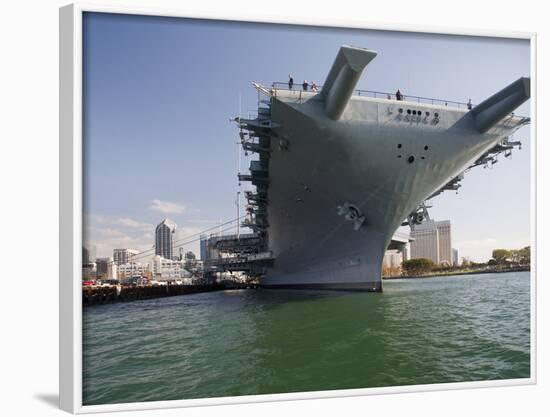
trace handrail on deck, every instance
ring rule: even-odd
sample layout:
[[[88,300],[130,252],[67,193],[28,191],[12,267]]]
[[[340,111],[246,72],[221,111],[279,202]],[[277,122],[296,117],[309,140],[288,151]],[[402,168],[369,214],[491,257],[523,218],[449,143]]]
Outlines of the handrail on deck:
[[[354,91],[354,95],[367,97],[380,98],[397,101],[409,101],[407,102],[415,101],[419,103],[437,105],[449,106],[449,105],[468,109],[468,103],[426,97],[407,95],[408,96],[403,95],[401,100],[397,100],[395,93],[356,89]],[[311,85],[309,83],[306,90],[303,89],[302,84],[293,84],[291,89],[288,82],[272,82],[272,89],[279,90],[318,92],[322,90],[322,85],[317,86],[316,90],[312,90]],[[469,105],[473,107],[474,103]]]

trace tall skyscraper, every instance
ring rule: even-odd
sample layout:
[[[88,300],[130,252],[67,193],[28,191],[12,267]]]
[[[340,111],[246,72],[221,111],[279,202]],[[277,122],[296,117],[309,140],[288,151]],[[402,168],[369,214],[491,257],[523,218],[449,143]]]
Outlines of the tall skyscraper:
[[[438,264],[444,264],[449,266],[453,265],[452,251],[451,232],[451,225],[449,220],[444,220],[442,221],[437,221],[436,225],[438,233],[439,257]]]
[[[435,264],[439,264],[439,247],[438,230],[434,220],[426,220],[426,221],[414,227],[411,231],[411,237],[415,239],[410,245],[410,255],[411,259],[425,258],[432,260]]]
[[[414,240],[411,244],[411,259],[422,258],[426,258],[431,260],[436,264],[444,264],[453,265],[451,230],[451,224],[449,220],[440,221],[428,220],[417,226],[411,232],[411,236]]]
[[[177,225],[169,219],[165,219],[156,227],[155,234],[155,254],[160,256],[166,259],[172,260],[173,254],[173,246],[174,236],[176,231]]]
[[[200,238],[200,259],[204,261],[208,259],[208,239],[206,235],[201,235]]]

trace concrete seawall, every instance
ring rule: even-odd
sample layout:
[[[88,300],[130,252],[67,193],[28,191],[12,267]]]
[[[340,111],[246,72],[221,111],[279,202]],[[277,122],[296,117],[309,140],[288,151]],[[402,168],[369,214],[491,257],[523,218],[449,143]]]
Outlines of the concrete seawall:
[[[223,290],[230,289],[243,289],[247,286],[239,286],[229,287],[217,284],[215,285],[182,285],[150,286],[126,286],[94,287],[84,287],[82,290],[82,303],[84,307],[101,304],[158,298],[188,294]]]

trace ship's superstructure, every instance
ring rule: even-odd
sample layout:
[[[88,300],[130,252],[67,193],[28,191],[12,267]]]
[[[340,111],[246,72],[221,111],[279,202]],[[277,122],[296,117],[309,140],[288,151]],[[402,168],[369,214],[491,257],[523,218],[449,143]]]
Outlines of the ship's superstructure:
[[[511,112],[529,98],[529,78],[520,79],[472,109],[419,98],[399,100],[390,95],[355,92],[355,87],[364,69],[377,53],[366,49],[344,46],[340,50],[321,91],[304,90],[301,86],[275,85],[271,88],[253,84],[266,97],[259,102],[258,115],[255,119],[237,118],[243,148],[260,156],[250,164],[250,174],[240,175],[239,181],[251,181],[257,192],[247,192],[250,216],[244,224],[261,237],[271,260],[261,280],[263,286],[272,287],[381,290],[381,268],[383,257],[397,228],[408,223],[412,228],[427,217],[426,200],[445,190],[457,190],[466,169],[482,164],[491,164],[497,153],[508,153],[520,143],[508,139],[518,128],[529,122],[528,118],[516,116]]]

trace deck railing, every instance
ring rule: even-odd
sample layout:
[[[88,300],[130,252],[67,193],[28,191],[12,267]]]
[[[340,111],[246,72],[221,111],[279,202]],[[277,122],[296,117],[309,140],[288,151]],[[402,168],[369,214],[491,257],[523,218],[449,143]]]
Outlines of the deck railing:
[[[403,95],[401,100],[397,100],[395,93],[384,92],[368,90],[356,89],[353,95],[398,101],[416,102],[418,103],[445,106],[450,106],[464,109],[468,109],[468,103],[419,96],[407,95]],[[316,89],[312,89],[312,85],[308,84],[306,91],[301,84],[294,83],[291,89],[288,82],[272,82],[272,88],[278,90],[300,91],[315,92],[320,92],[322,89],[322,85],[316,86]],[[475,105],[471,104],[469,105],[472,107]]]

